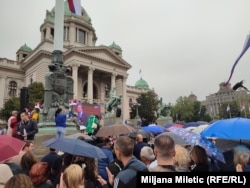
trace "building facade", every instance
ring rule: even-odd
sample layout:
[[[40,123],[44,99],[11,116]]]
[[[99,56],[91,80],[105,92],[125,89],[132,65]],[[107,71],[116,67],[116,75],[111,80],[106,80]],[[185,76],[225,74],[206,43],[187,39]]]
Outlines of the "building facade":
[[[114,87],[117,95],[121,94],[123,96],[121,106],[123,120],[129,119],[130,105],[136,103],[136,99],[140,94],[149,90],[149,88],[146,82],[146,87],[139,82],[134,86],[127,86],[126,82],[128,77],[128,71],[132,66],[122,58],[122,48],[114,42],[108,46],[102,45],[96,46],[97,37],[93,25],[92,27],[91,19],[87,12],[82,7],[82,15],[80,16],[74,14],[69,10],[67,1],[65,1],[64,9],[64,41],[63,45],[64,61],[65,66],[71,67],[72,71],[72,77],[74,80],[74,99],[91,104],[96,103],[101,106],[101,111],[105,114],[105,105],[109,98],[109,90]],[[33,82],[40,82],[45,83],[45,73],[49,72],[48,66],[52,61],[52,54],[54,46],[54,32],[55,10],[54,8],[50,11],[46,10],[46,17],[40,27],[41,38],[40,42],[33,50],[25,44],[18,49],[16,53],[16,60],[11,60],[4,58],[0,58],[0,86],[3,90],[0,93],[0,108],[2,108],[5,101],[13,97],[19,97],[21,87],[27,87]]]
[[[231,84],[228,84],[225,88],[224,83],[225,82],[223,82],[219,84],[219,91],[215,93],[211,94],[207,96],[205,101],[202,102],[202,105],[205,105],[207,110],[207,111],[211,117],[214,117],[219,115],[219,109],[222,103],[229,102],[233,101],[238,100],[239,102],[248,101],[250,100],[250,94],[248,94],[246,90],[242,89],[240,89],[236,91],[231,88]]]

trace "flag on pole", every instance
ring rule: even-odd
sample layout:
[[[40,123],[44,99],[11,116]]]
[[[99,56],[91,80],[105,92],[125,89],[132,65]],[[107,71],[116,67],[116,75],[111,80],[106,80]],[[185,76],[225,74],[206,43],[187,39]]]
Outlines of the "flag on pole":
[[[81,16],[82,15],[81,12],[81,0],[68,0],[68,3],[70,11],[75,14]]]
[[[226,111],[230,111],[230,105],[228,103]]]
[[[229,78],[227,81],[227,82],[224,83],[224,86],[227,86],[230,81],[233,74],[235,68],[237,64],[241,58],[247,50],[249,48],[250,44],[250,35],[247,35],[243,48],[242,52],[241,53],[237,59],[236,59],[235,63],[234,63],[232,68],[231,71]]]
[[[139,71],[139,75],[141,72],[141,68]]]

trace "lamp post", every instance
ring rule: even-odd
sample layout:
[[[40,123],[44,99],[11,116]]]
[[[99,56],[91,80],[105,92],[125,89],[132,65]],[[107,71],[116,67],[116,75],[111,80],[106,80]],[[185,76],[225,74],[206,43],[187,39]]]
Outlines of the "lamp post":
[[[136,114],[135,118],[138,119],[140,118],[138,112],[138,107],[142,104],[137,103],[133,104],[136,106]]]

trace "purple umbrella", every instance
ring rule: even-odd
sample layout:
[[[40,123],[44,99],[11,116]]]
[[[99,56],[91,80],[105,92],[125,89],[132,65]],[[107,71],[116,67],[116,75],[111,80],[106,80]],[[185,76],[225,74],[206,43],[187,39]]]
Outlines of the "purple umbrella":
[[[208,156],[220,161],[224,163],[225,163],[225,161],[223,153],[211,142],[206,138],[201,136],[201,135],[195,133],[183,128],[173,127],[171,127],[166,130],[168,130],[181,138],[185,141],[192,145],[198,145],[204,148],[205,149]]]

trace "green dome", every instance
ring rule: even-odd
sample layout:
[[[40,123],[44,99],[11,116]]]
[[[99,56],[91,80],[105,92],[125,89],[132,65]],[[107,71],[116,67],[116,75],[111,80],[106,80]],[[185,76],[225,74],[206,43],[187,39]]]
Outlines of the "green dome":
[[[26,42],[24,45],[20,47],[20,50],[27,52],[31,52],[33,50],[31,48],[26,45]]]
[[[112,49],[112,48],[122,51],[121,47],[114,42],[108,47]]]
[[[136,88],[141,89],[149,89],[149,86],[147,82],[141,78],[139,78],[141,79],[137,81],[135,85]]]
[[[79,16],[71,12],[69,8],[68,1],[66,0],[64,3],[64,15],[67,16],[72,16],[70,15]],[[84,20],[89,23],[91,23],[91,19],[86,11],[83,7],[81,7],[82,11],[82,15],[84,16]],[[50,17],[49,15],[46,19],[51,22],[54,23],[55,13],[55,6],[51,11]]]

